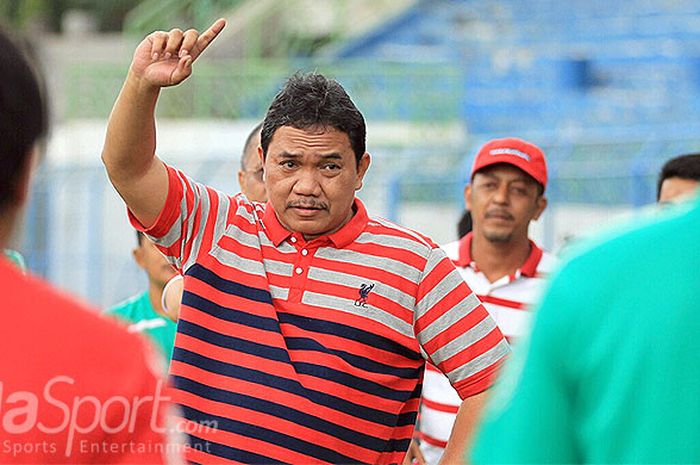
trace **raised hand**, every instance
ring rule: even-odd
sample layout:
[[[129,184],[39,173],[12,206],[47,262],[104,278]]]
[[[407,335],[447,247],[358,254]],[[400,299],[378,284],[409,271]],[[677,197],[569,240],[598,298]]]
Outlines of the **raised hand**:
[[[192,73],[192,64],[224,28],[226,23],[224,19],[218,19],[205,31],[201,35],[196,29],[190,29],[184,32],[176,28],[168,32],[160,31],[154,32],[145,38],[135,50],[130,70],[134,76],[155,87],[164,87],[176,85],[186,79]]]

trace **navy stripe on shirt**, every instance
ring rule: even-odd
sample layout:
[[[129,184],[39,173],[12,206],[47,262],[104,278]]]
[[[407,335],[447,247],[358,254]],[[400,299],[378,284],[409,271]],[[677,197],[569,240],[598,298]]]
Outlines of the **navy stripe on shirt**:
[[[249,409],[277,417],[314,430],[323,432],[346,442],[371,450],[383,450],[386,446],[385,440],[334,423],[327,420],[299,410],[287,405],[282,405],[268,400],[228,391],[205,385],[187,378],[175,375],[173,379],[174,387],[181,390],[194,393],[199,396],[207,399]],[[186,416],[186,418],[194,421],[199,419],[194,419]],[[187,405],[181,408],[188,409]]]
[[[181,348],[176,347],[173,353],[173,359],[205,370],[232,378],[262,385],[307,398],[314,403],[372,422],[388,426],[393,426],[397,424],[397,416],[391,413],[364,406],[330,394],[309,389],[301,385],[298,381],[269,374],[262,371],[246,368],[212,359]],[[196,390],[191,393],[198,394]]]
[[[259,440],[280,446],[293,451],[308,455],[317,459],[333,463],[349,463],[356,462],[356,460],[326,447],[275,431],[255,425],[232,419],[214,415],[210,415],[193,408],[183,406],[182,409],[187,419],[199,424],[207,424],[212,421],[216,422],[216,429]]]
[[[269,304],[272,305],[272,299],[270,291],[249,286],[225,279],[198,263],[196,263],[189,268],[185,274],[196,278],[201,281],[205,282],[217,289],[228,294],[234,295],[251,300]]]

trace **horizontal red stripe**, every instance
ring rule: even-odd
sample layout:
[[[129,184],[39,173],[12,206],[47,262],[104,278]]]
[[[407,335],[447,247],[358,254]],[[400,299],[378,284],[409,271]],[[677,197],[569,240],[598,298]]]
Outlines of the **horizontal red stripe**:
[[[224,292],[203,281],[186,275],[185,279],[187,283],[187,291],[223,307],[235,309],[251,315],[276,319],[277,315],[275,306]],[[261,288],[266,289],[267,285]],[[222,321],[217,319],[213,321]],[[213,326],[218,328],[218,325]]]
[[[353,242],[346,248],[362,254],[371,255],[385,259],[391,259],[411,266],[415,268],[419,271],[423,269],[426,261],[425,257],[421,256],[410,250],[367,242],[363,243]]]
[[[174,360],[171,362],[170,374],[186,377],[203,384],[220,389],[254,397],[261,398],[305,412],[337,424],[350,427],[374,436],[381,437],[386,434],[385,426],[350,415],[338,410],[315,403],[305,397],[268,386],[247,381],[235,379],[214,373]],[[256,357],[236,352],[238,365],[254,369],[263,370],[268,373],[277,376],[285,376],[280,373],[275,373],[274,367],[277,362],[266,361]],[[367,396],[366,402],[374,402],[362,404],[376,409],[398,414],[395,401],[384,402],[372,396]],[[211,357],[202,346],[206,344],[196,339],[181,334],[181,346],[197,353]],[[351,401],[359,402],[360,398],[344,397],[337,390],[329,389],[327,384],[322,392],[327,392]],[[418,408],[418,399],[415,399],[414,411]],[[403,406],[404,410],[409,406],[410,402]],[[395,404],[388,408],[389,403]]]
[[[285,343],[281,334],[256,328],[242,324],[220,319],[205,312],[192,307],[183,306],[181,313],[181,318],[185,321],[198,325],[209,330],[213,330],[218,333],[227,336],[255,342],[271,347],[280,349],[284,348]],[[179,346],[179,340],[178,338],[181,333],[177,333],[175,347]],[[268,307],[263,304],[258,304],[261,308]],[[229,352],[228,357],[232,357]]]
[[[194,435],[204,440],[213,442],[271,458],[274,461],[292,463],[317,463],[320,461],[312,456],[300,453],[267,441],[262,440],[227,431],[210,428],[195,432]],[[343,453],[347,456],[352,456],[349,444],[339,441],[333,446],[338,447],[339,443],[343,443]],[[314,440],[308,436],[309,433],[300,428],[298,432],[298,437],[308,440]],[[251,418],[236,416],[228,416],[247,423],[256,424],[251,422]],[[362,461],[362,455],[367,455],[366,449],[361,449],[362,453],[358,459]],[[275,424],[265,425],[270,429],[275,430]],[[246,413],[243,409],[238,413]],[[212,463],[209,459],[204,463]]]
[[[457,414],[460,406],[451,405],[435,402],[423,397],[422,403],[425,407],[429,409],[452,414]]]
[[[453,264],[444,256],[430,271],[428,274],[423,276],[416,297],[416,302],[420,302],[423,298],[443,281],[443,279],[451,273],[458,273]],[[465,287],[468,287],[465,282]]]
[[[452,311],[456,306],[470,295],[471,291],[465,283],[460,283],[459,285],[443,296],[429,309],[416,320],[416,327],[420,328],[419,331],[432,324],[439,319],[445,314]],[[439,282],[434,285],[439,285]]]
[[[185,458],[187,461],[187,463],[198,463],[202,464],[211,463],[215,463],[218,465],[248,465],[241,462],[235,461],[209,454],[205,451],[193,448],[195,447],[188,446],[185,450],[186,450]]]
[[[386,285],[389,285],[409,295],[415,294],[417,288],[417,284],[406,277],[380,268],[371,267],[357,263],[350,263],[337,261],[327,258],[314,257],[313,262],[313,266],[322,269],[334,271],[360,277],[364,276],[370,279]]]
[[[413,352],[418,353],[420,349],[416,338],[411,334],[402,334],[380,322],[374,320],[361,315],[309,304],[291,303],[279,301],[275,301],[275,305],[279,313],[287,312],[293,315],[328,321],[333,323],[337,323],[356,328],[365,332],[383,337],[403,346]],[[378,349],[370,348],[372,353]],[[384,363],[389,363],[383,359],[379,359]]]
[[[178,391],[178,399],[181,404],[210,414],[233,419],[275,431],[279,433],[298,438],[318,445],[322,447],[339,451],[345,455],[353,457],[360,461],[368,461],[367,456],[376,453],[375,451],[344,441],[334,436],[264,413],[236,406],[223,404],[183,391]],[[260,449],[250,447],[249,441],[255,440],[237,435],[237,434],[215,429],[203,430],[194,434],[200,438],[270,456],[265,446],[277,447],[283,455],[286,449],[267,442],[259,443],[264,447]],[[307,456],[306,460],[290,463],[310,463],[316,460]],[[410,435],[413,428],[405,428],[404,434]],[[383,432],[390,432],[390,427],[384,427]],[[351,428],[347,422],[340,425]],[[281,461],[285,460],[277,457]]]
[[[454,387],[458,392],[461,398],[465,399],[480,393],[486,390],[492,386],[502,364],[502,358],[501,360],[470,377],[457,383]]]
[[[395,390],[411,391],[415,388],[417,383],[416,379],[411,379],[403,378],[384,373],[368,372],[355,366],[349,364],[341,358],[333,354],[306,350],[293,350],[289,350],[290,359],[295,363],[308,363],[325,367],[332,367],[337,370]]]
[[[438,373],[442,373],[433,363],[429,362],[427,362],[426,364],[426,368],[429,372],[430,371]]]
[[[419,431],[418,434],[418,438],[422,441],[430,445],[441,448],[446,448],[448,442],[439,440]]]
[[[460,318],[459,320],[438,334],[429,341],[423,343],[423,348],[429,355],[434,353],[478,325],[487,318],[491,318],[483,305],[479,306]],[[459,354],[467,354],[467,359],[457,365],[447,367],[439,366],[446,373],[459,366],[484,353],[479,350],[475,350],[475,346],[481,341],[473,341],[471,345],[462,349]],[[418,334],[425,327],[416,323]],[[444,361],[436,361],[438,366]],[[491,349],[489,345],[485,350]]]
[[[359,291],[357,287],[353,287],[316,280],[308,278],[305,290],[329,296],[342,298],[354,301],[359,297]],[[368,297],[367,304],[372,307],[390,314],[399,319],[409,324],[413,323],[413,308],[409,309],[400,305],[395,302],[376,293],[371,293]]]
[[[458,368],[485,354],[499,344],[504,339],[500,330],[496,327],[487,335],[446,360],[442,363],[438,363],[438,367],[445,373],[449,373]]]
[[[482,302],[486,303],[490,303],[507,307],[521,310],[525,310],[527,306],[525,303],[492,296],[490,295],[478,295],[478,297]]]
[[[296,337],[312,339],[320,344],[327,350],[336,350],[346,352],[360,357],[373,359],[383,364],[398,368],[419,368],[423,361],[422,359],[416,360],[408,358],[400,354],[394,352],[386,351],[376,347],[371,347],[361,342],[340,336],[315,332],[289,324],[283,323],[280,326],[282,332],[286,338]],[[342,319],[341,312],[327,310],[323,312],[323,317],[330,317],[333,322],[344,324],[352,325]],[[409,349],[418,352],[419,348],[414,339],[413,344]],[[321,313],[314,307],[317,316],[321,316]],[[362,330],[367,331],[370,329],[365,325]],[[338,318],[334,318],[337,314]]]

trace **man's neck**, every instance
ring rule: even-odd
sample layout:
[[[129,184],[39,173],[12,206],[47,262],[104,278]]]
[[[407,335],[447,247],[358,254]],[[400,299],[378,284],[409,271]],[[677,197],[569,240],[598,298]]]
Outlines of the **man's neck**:
[[[476,233],[472,236],[471,251],[471,256],[477,267],[487,278],[492,283],[506,276],[513,274],[524,265],[531,252],[531,247],[529,239],[526,236],[506,242],[496,242],[490,241],[483,236]]]

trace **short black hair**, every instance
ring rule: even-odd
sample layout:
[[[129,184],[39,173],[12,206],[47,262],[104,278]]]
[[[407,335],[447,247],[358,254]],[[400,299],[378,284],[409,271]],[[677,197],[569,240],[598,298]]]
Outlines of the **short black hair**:
[[[366,128],[364,118],[342,86],[336,81],[316,73],[297,73],[288,79],[281,91],[277,94],[269,108],[264,120],[261,135],[261,145],[265,156],[274,133],[279,127],[288,126],[298,129],[305,129],[313,127],[326,128],[333,128],[347,134],[358,165],[366,149]]]
[[[660,197],[661,187],[665,180],[671,178],[678,178],[690,180],[694,180],[700,182],[700,153],[692,153],[675,157],[667,161],[663,166],[660,173],[657,184],[657,201]]]
[[[258,142],[255,137],[260,131],[262,127],[263,122],[262,121],[255,125],[255,126],[248,135],[245,141],[241,155],[240,162],[241,170],[245,170],[246,168],[247,159],[246,154],[248,153],[250,146],[253,142]]]
[[[11,203],[15,195],[19,179],[28,162],[32,147],[45,135],[48,129],[48,117],[42,84],[25,47],[20,47],[4,29],[0,28],[0,110],[0,211],[4,211]]]

